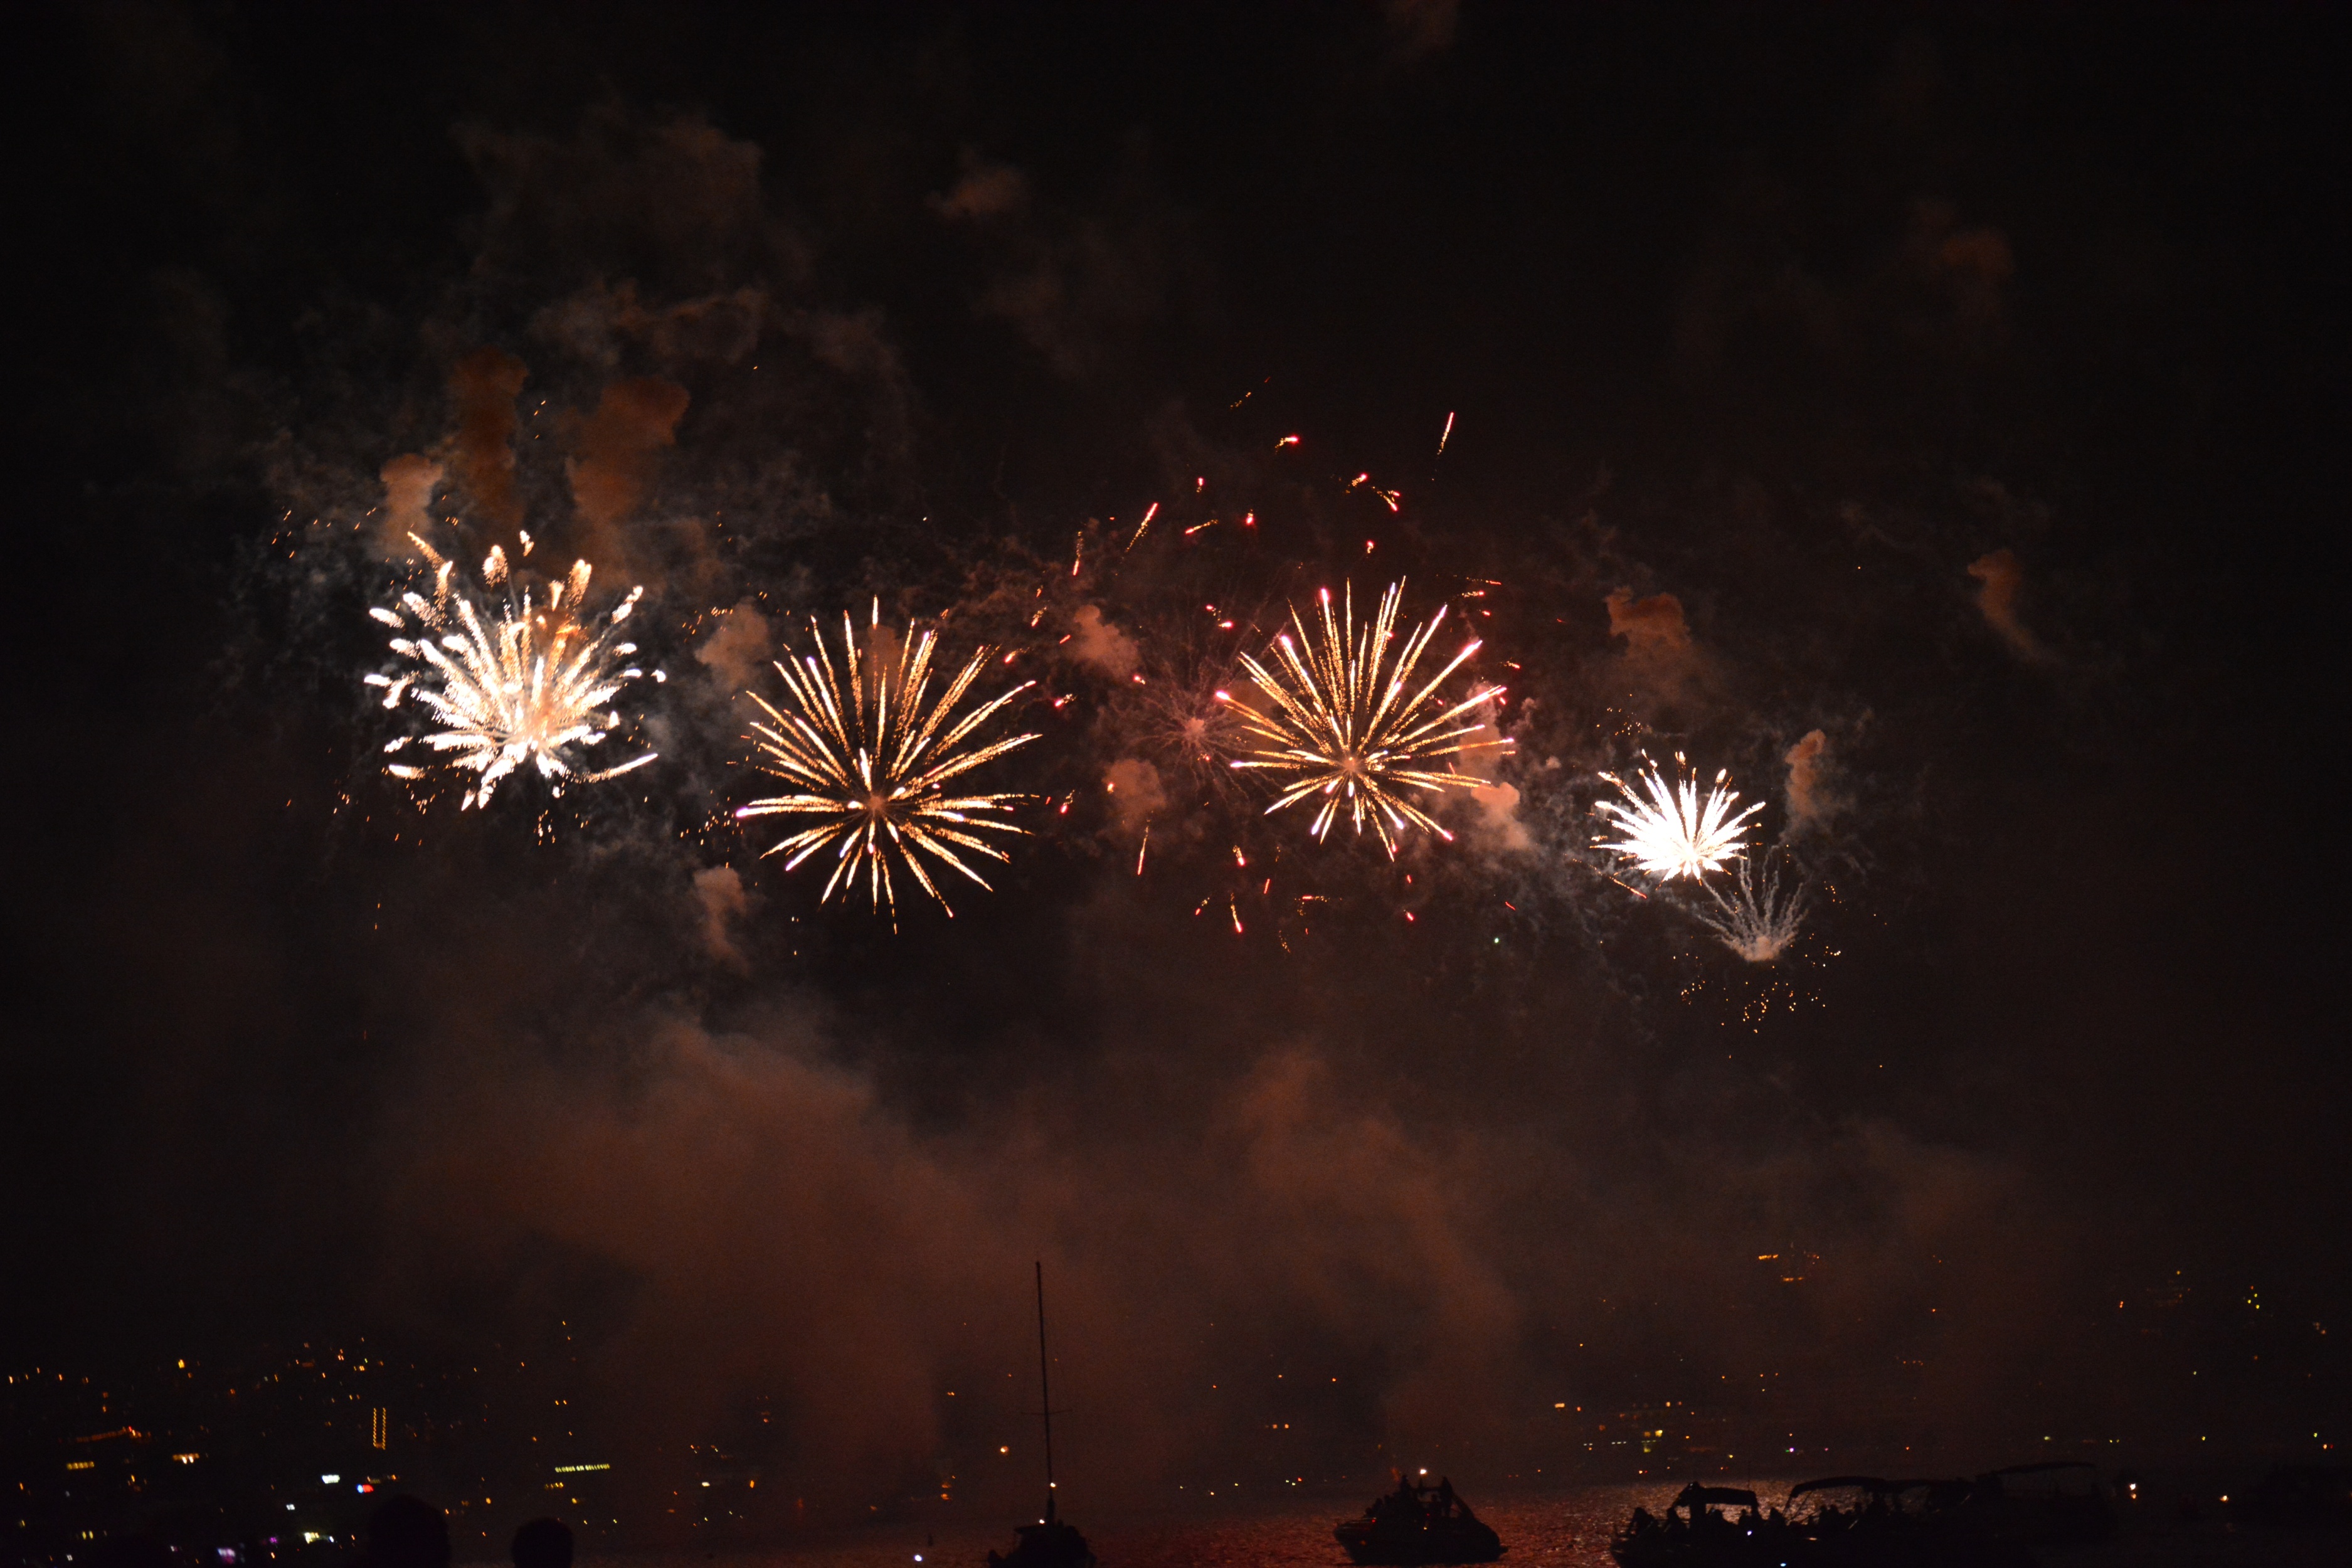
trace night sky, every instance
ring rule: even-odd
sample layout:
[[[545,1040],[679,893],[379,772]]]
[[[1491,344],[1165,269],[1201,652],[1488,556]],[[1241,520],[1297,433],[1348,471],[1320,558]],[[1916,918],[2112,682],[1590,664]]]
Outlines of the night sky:
[[[2309,7],[1910,11],[1395,4],[1268,7],[74,7],[17,29],[10,883],[16,965],[0,1099],[7,1361],[93,1366],[362,1332],[433,1347],[574,1340],[614,1433],[716,1431],[753,1395],[780,1401],[803,1472],[851,1492],[918,1466],[954,1425],[943,1391],[1023,1369],[1030,1261],[1045,1261],[1080,1467],[1104,1493],[1194,1474],[1260,1415],[1211,1384],[1306,1380],[1329,1462],[1389,1446],[1517,1464],[1554,1401],[1796,1409],[1823,1444],[1899,1444],[1990,1465],[2047,1434],[2177,1453],[2203,1435],[2267,1455],[2347,1414],[2343,856],[2332,822],[2346,410],[2343,17]],[[990,774],[1032,830],[994,885],[883,919],[761,858],[741,689],[820,616],[869,605],[1022,653],[1024,747]],[[480,812],[384,778],[380,605],[408,573],[383,476],[409,453],[443,466],[429,525],[466,560],[519,523],[610,592],[644,583],[641,642],[669,679],[633,702],[656,765],[555,799],[520,778]],[[1233,679],[1291,602],[1405,577],[1411,612],[1471,619],[1515,750],[1395,859],[1170,754],[1145,692]],[[1810,914],[1780,963],[1749,965],[1708,938],[1696,891],[1608,879],[1591,807],[1641,752],[1730,774]],[[1138,812],[1107,781],[1158,781],[1144,874]]]

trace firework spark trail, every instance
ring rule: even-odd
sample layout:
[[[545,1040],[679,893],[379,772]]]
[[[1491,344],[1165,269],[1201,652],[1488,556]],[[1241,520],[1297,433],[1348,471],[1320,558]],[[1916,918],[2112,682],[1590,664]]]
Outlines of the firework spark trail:
[[[1360,835],[1368,821],[1392,858],[1398,833],[1415,827],[1453,837],[1404,792],[1475,787],[1480,778],[1430,764],[1466,752],[1508,747],[1507,738],[1472,739],[1490,731],[1484,721],[1463,723],[1463,716],[1501,696],[1501,687],[1481,687],[1448,706],[1439,689],[1482,645],[1473,637],[1426,683],[1411,688],[1417,666],[1444,620],[1444,611],[1398,640],[1394,628],[1404,583],[1390,585],[1374,619],[1360,628],[1352,616],[1352,584],[1344,585],[1342,605],[1336,616],[1328,589],[1321,592],[1318,621],[1312,634],[1293,605],[1290,632],[1277,636],[1272,667],[1244,654],[1240,662],[1269,703],[1263,708],[1220,694],[1259,745],[1230,765],[1236,769],[1264,769],[1279,775],[1279,793],[1267,815],[1320,795],[1311,831],[1320,840],[1344,808]]]
[[[1727,949],[1749,963],[1769,963],[1777,961],[1800,934],[1807,907],[1801,888],[1790,888],[1784,894],[1778,867],[1767,864],[1759,873],[1756,860],[1741,859],[1735,888],[1728,900],[1710,884],[1701,882],[1719,913],[1694,912]]]
[[[753,800],[734,814],[740,819],[773,816],[815,819],[762,853],[786,855],[788,872],[830,846],[837,860],[819,901],[847,893],[863,868],[871,903],[896,915],[893,859],[951,916],[954,912],[922,861],[928,856],[986,889],[990,886],[958,850],[1006,862],[1007,852],[977,834],[1024,835],[1025,830],[997,816],[1022,797],[1011,794],[948,795],[945,785],[1037,737],[1034,732],[977,744],[975,731],[1034,681],[1025,681],[956,718],[952,715],[995,650],[983,646],[932,696],[934,631],[908,636],[893,670],[877,653],[862,653],[850,617],[845,614],[839,668],[813,621],[815,653],[776,665],[789,699],[782,709],[751,693],[771,721],[752,725],[761,770],[797,787],[793,793]],[[871,626],[880,629],[877,602]]]
[[[1126,552],[1130,552],[1143,540],[1161,504],[1155,500],[1149,507],[1133,535],[1126,547]]]
[[[1595,837],[1593,844],[1628,858],[1643,871],[1666,880],[1679,876],[1699,879],[1745,853],[1748,819],[1762,809],[1762,803],[1753,804],[1735,815],[1730,812],[1738,794],[1727,788],[1727,770],[1719,772],[1703,803],[1699,797],[1696,773],[1686,771],[1677,786],[1670,786],[1654,765],[1639,778],[1649,796],[1645,799],[1618,775],[1605,773],[1597,775],[1618,789],[1624,801],[1600,801],[1594,809],[1612,817],[1624,838],[1610,844]],[[1676,765],[1687,769],[1684,757],[1677,753]]]
[[[392,741],[384,752],[394,758],[418,745],[438,754],[436,765],[477,775],[459,809],[488,805],[500,782],[529,762],[559,795],[570,784],[600,782],[651,763],[652,752],[609,768],[585,772],[582,753],[611,738],[623,721],[608,704],[622,686],[648,673],[626,661],[637,645],[617,639],[644,591],[634,587],[598,628],[583,616],[592,568],[581,560],[560,583],[517,592],[503,549],[493,547],[482,567],[483,590],[498,598],[478,605],[475,591],[455,580],[454,564],[411,534],[436,572],[433,596],[405,591],[395,608],[375,607],[370,615],[396,632],[389,647],[416,668],[398,676],[367,675],[365,683],[384,689],[386,710],[409,700],[445,727]],[[403,780],[425,779],[431,768],[393,760],[386,771]]]
[[[1347,487],[1350,492],[1359,488],[1365,488],[1382,500],[1393,514],[1401,510],[1401,492],[1386,489],[1371,482],[1369,471],[1359,474]]]

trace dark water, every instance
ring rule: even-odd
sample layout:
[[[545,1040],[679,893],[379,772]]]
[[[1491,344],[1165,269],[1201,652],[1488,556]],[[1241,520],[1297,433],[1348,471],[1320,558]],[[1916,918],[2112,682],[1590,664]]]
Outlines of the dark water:
[[[1331,1537],[1332,1524],[1360,1510],[1360,1505],[1322,1499],[1262,1513],[1202,1518],[1077,1520],[1104,1568],[1346,1568],[1348,1559]],[[1548,1496],[1472,1500],[1480,1516],[1496,1529],[1507,1546],[1506,1564],[1608,1568],[1607,1540],[1637,1503],[1659,1512],[1680,1488],[1678,1483],[1586,1488]],[[1009,1518],[999,1526],[940,1531],[927,1549],[924,1527],[877,1527],[793,1547],[707,1557],[699,1552],[628,1560],[625,1568],[911,1568],[920,1552],[923,1567],[975,1568],[991,1548],[1009,1552],[1013,1540]],[[583,1568],[625,1568],[623,1561],[584,1563]]]
[[[1331,1524],[1357,1510],[1344,1500],[1322,1499],[1261,1512],[1079,1521],[1104,1568],[1348,1568],[1347,1559],[1331,1537]],[[2045,1568],[2346,1568],[2352,1563],[2352,1531],[2241,1532],[2218,1519],[2189,1526],[2126,1510],[2118,1538],[2095,1546],[2042,1552]],[[929,1546],[922,1526],[877,1526],[771,1550],[711,1553],[700,1551],[585,1560],[581,1568],[913,1568],[920,1552],[922,1568],[980,1568],[989,1549],[1010,1550],[1013,1540],[1009,1518],[1001,1524],[939,1530]],[[1681,1485],[1673,1483],[1586,1487],[1554,1494],[1473,1501],[1507,1544],[1504,1568],[1546,1565],[1613,1568],[1605,1552],[1610,1536],[1637,1504],[1660,1513]],[[1748,1481],[1767,1500],[1784,1496],[1788,1481]]]

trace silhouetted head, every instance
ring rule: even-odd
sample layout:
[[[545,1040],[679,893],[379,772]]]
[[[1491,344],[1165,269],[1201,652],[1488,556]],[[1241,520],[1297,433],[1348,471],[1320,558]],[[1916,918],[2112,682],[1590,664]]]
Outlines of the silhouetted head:
[[[510,1553],[515,1568],[572,1568],[574,1547],[573,1532],[563,1523],[552,1518],[541,1518],[520,1526],[511,1542]]]
[[[430,1504],[412,1495],[401,1494],[387,1500],[372,1513],[366,1525],[364,1556],[367,1568],[448,1568],[452,1559],[452,1548],[444,1515]]]

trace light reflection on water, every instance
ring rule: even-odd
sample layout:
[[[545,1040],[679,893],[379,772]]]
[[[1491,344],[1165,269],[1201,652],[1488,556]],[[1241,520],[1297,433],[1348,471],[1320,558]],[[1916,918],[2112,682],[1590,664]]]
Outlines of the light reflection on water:
[[[1360,1508],[1322,1500],[1261,1514],[1181,1519],[1078,1520],[1103,1568],[1345,1568],[1349,1561],[1331,1536],[1331,1526]],[[1637,1504],[1661,1513],[1683,1482],[1596,1486],[1555,1494],[1497,1499],[1473,1504],[1506,1543],[1505,1567],[1611,1568],[1607,1542]],[[989,1550],[1011,1551],[1013,1520],[994,1528],[939,1530],[928,1548],[923,1526],[879,1526],[774,1550],[707,1554],[701,1552],[586,1560],[582,1568],[910,1568],[920,1552],[924,1568],[978,1568]]]

